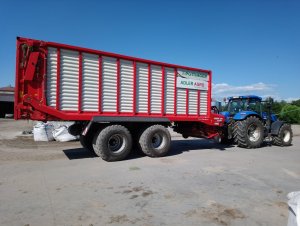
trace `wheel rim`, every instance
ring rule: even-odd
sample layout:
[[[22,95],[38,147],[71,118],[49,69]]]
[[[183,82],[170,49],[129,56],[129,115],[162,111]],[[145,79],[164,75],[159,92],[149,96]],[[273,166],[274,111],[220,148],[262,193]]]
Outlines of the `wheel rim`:
[[[285,129],[283,136],[283,141],[287,143],[290,139],[291,135],[290,131],[286,130]]]
[[[248,135],[249,139],[251,142],[255,142],[259,140],[260,136],[260,130],[258,126],[254,124],[253,124],[249,126],[248,131]]]
[[[124,138],[122,135],[118,134],[115,134],[111,136],[108,141],[108,148],[110,152],[114,153],[118,153],[122,151],[125,145]]]
[[[160,134],[156,133],[152,136],[152,137],[151,141],[152,147],[156,149],[162,146],[164,142],[164,140],[162,136]]]

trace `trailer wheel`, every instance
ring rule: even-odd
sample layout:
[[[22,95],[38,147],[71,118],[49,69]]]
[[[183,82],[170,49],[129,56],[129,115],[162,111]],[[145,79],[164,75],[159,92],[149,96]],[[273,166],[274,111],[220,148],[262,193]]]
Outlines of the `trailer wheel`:
[[[154,157],[161,157],[165,155],[166,155],[170,148],[171,141],[171,137],[169,132],[164,126],[160,125],[152,125],[144,130],[140,137],[139,142],[142,150],[147,156]]]
[[[102,158],[103,160],[108,161],[118,161],[122,160],[126,158],[130,152],[132,147],[132,137],[130,133],[126,127],[119,125],[113,125],[106,127],[103,129],[98,131],[93,140],[93,146],[95,154]]]
[[[86,136],[80,135],[80,136],[79,140],[83,148],[87,149],[90,153],[91,152],[94,156],[95,154],[93,147],[93,137],[91,136]]]
[[[279,130],[279,131],[278,135],[273,137],[273,144],[279,146],[290,146],[292,142],[293,134],[291,127],[289,124],[283,124]]]
[[[256,148],[260,147],[264,139],[264,127],[262,123],[259,119],[259,118],[252,116],[251,116],[246,119],[242,121],[239,121],[235,124],[233,133],[234,135],[234,139],[237,144],[239,147],[248,148]]]

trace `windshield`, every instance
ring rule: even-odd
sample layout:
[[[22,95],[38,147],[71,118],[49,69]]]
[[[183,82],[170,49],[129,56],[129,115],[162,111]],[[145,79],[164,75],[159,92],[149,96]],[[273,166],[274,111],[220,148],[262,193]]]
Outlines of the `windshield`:
[[[229,102],[228,109],[229,113],[232,115],[237,113],[241,111],[254,111],[260,114],[261,112],[261,104],[260,100],[254,99],[233,99]]]

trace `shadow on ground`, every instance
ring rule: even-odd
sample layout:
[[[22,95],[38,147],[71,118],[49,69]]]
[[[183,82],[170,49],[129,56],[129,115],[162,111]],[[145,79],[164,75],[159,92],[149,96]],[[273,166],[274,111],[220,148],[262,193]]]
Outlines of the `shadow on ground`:
[[[219,144],[209,140],[201,139],[196,139],[192,140],[173,140],[171,143],[171,147],[169,152],[167,156],[173,156],[181,154],[184,152],[195,151],[200,151],[206,149],[214,149],[220,151],[224,151],[233,147],[235,147],[233,145],[229,145]],[[79,159],[92,158],[97,157],[92,153],[86,149],[82,148],[74,148],[72,149],[67,149],[63,150],[63,151],[67,157],[71,160]],[[127,158],[127,160],[130,160],[145,157],[145,155],[137,148],[133,148],[132,152],[130,154]]]
[[[71,149],[67,149],[63,150],[64,154],[71,160],[79,159],[92,158],[96,157],[95,154],[92,153],[88,150],[84,148],[75,148]]]
[[[214,149],[220,151],[224,151],[233,147],[235,146],[233,145],[227,144],[223,144],[217,143],[211,140],[203,139],[195,139],[191,140],[176,140],[172,141],[171,145],[171,149],[168,155],[169,156],[177,155],[182,153],[185,152],[197,150],[200,151],[206,149]]]

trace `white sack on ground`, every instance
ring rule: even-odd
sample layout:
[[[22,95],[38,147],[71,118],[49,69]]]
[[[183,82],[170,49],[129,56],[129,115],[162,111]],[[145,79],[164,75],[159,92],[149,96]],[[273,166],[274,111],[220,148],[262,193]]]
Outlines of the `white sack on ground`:
[[[60,127],[64,125],[68,127],[74,124],[76,122],[72,121],[47,121],[47,123],[49,123],[53,124],[54,128],[54,129],[58,129]]]
[[[53,131],[53,136],[56,141],[64,142],[76,140],[77,139],[76,136],[71,135],[68,131],[68,127],[65,125],[64,125],[54,130]]]
[[[34,127],[33,130],[34,141],[52,141],[54,140],[52,132],[53,132],[54,128],[53,124],[49,123],[38,122]]]
[[[287,196],[289,200],[288,202],[289,210],[288,226],[300,226],[300,191],[295,191],[297,192],[292,192],[287,195]]]

